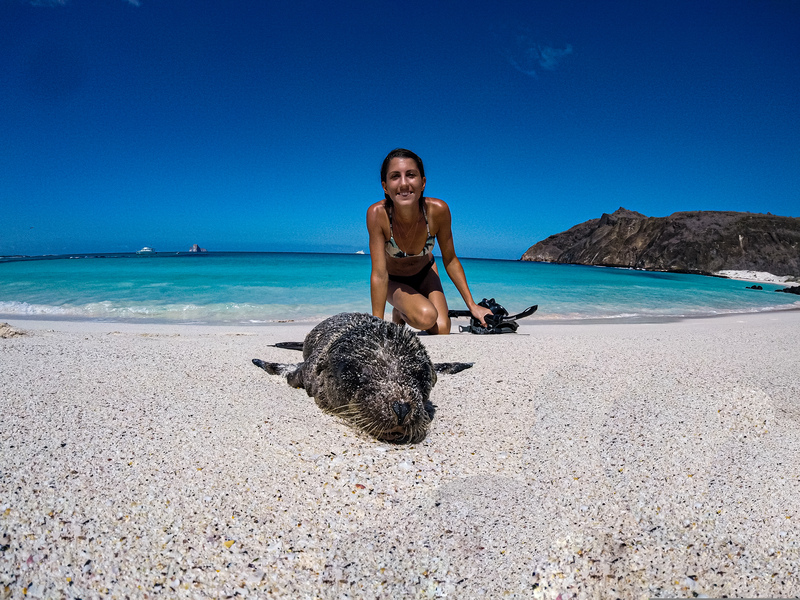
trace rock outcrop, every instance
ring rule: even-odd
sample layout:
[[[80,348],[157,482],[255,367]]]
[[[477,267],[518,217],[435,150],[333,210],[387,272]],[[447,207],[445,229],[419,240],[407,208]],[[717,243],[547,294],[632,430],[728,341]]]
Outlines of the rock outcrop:
[[[193,245],[189,251],[190,252],[194,253],[201,252],[206,252],[208,251],[204,248],[200,248],[198,244],[193,244]]]
[[[800,218],[785,217],[751,213],[706,211],[678,212],[666,217],[649,217],[636,212],[621,208],[611,214],[603,214],[601,218],[587,221],[537,243],[524,253],[520,260],[636,268],[661,271],[692,272],[708,274],[723,270],[750,270],[765,271],[778,275],[800,275]]]
[[[791,286],[793,287],[789,287],[782,289],[774,290],[777,292],[781,292],[793,294],[800,295],[800,286]]]

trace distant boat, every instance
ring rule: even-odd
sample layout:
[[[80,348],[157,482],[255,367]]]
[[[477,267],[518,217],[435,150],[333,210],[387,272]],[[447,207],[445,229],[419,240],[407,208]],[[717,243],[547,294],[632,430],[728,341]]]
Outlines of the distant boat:
[[[355,254],[363,255],[366,253],[362,250],[358,250],[360,251],[356,251]]]
[[[143,248],[135,253],[138,255],[147,255],[154,254],[156,253],[154,249],[150,247],[143,247]]]

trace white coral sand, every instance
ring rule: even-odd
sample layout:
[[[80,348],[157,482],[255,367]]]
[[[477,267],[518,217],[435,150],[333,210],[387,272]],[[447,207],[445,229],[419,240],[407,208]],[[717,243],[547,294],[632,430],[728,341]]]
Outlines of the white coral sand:
[[[784,284],[791,287],[800,285],[797,277],[787,276],[780,276],[767,272],[748,270],[722,270],[713,274],[720,276],[735,279],[759,283],[773,283]]]
[[[219,327],[13,321],[12,326],[27,333],[0,341],[0,598],[205,597],[350,598],[502,598],[794,597],[800,594],[800,420],[797,354],[800,310],[670,322],[614,325],[522,323],[517,335],[423,337],[433,361],[475,361],[473,369],[439,379],[431,397],[437,408],[430,435],[415,446],[391,446],[368,439],[319,409],[307,395],[250,364],[253,356],[282,363],[299,359],[299,353],[268,346],[274,342],[301,340],[311,326]]]

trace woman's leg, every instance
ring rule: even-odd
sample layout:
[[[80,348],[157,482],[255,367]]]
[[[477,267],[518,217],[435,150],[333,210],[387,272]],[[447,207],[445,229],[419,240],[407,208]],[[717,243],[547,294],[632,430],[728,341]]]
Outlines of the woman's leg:
[[[426,330],[429,333],[433,335],[442,334],[449,334],[451,327],[451,321],[448,315],[448,309],[444,293],[440,291],[432,291],[428,297],[429,301],[433,304],[437,312],[437,318],[436,323],[433,327]]]
[[[394,308],[392,318],[393,322],[404,322],[413,327],[422,330],[427,330],[435,326],[438,316],[437,308],[429,299],[409,285],[396,282],[389,280],[387,300]]]
[[[431,334],[449,334],[451,329],[451,321],[448,315],[448,307],[436,265],[435,263],[428,275],[423,281],[420,287],[420,292],[426,296],[436,310],[437,314],[436,324],[432,328],[425,330]]]
[[[396,324],[401,325],[405,324],[405,320],[403,318],[402,314],[397,310],[398,309],[393,307],[392,310],[392,322]]]
[[[435,264],[420,284],[419,290],[415,289],[408,285],[389,280],[387,301],[394,307],[392,318],[393,322],[404,322],[415,328],[426,331],[432,334],[446,334],[450,332],[450,321],[446,301]]]

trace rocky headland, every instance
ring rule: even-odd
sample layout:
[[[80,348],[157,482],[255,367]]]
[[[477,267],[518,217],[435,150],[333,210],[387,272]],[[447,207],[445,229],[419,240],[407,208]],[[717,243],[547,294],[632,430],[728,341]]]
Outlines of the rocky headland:
[[[520,260],[635,268],[648,270],[713,274],[723,271],[761,271],[795,279],[800,273],[800,218],[737,212],[707,211],[677,212],[666,217],[649,217],[637,212],[620,208],[613,213],[576,225],[568,230],[551,236],[533,245],[522,256]]]

